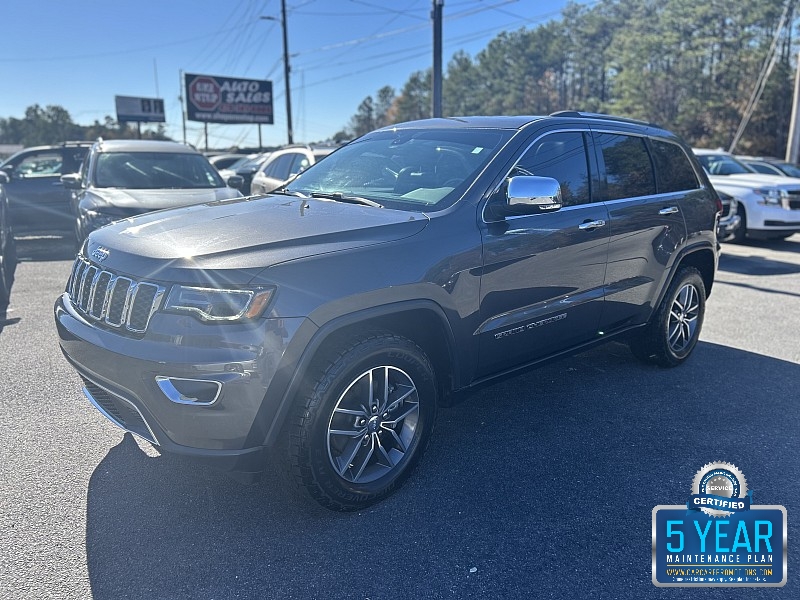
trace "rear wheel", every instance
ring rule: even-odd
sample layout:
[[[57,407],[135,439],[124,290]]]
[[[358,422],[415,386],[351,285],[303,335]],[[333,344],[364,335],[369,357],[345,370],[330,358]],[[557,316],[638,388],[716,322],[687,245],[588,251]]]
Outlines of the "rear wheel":
[[[290,457],[295,478],[319,504],[334,510],[345,511],[361,509],[385,498],[402,485],[422,456],[433,428],[436,412],[437,388],[432,367],[424,352],[410,340],[388,333],[382,332],[356,337],[315,364],[308,388],[299,400],[298,412],[290,430]]]
[[[654,362],[660,366],[673,367],[683,363],[692,352],[698,341],[704,317],[706,296],[704,284],[699,272],[694,267],[683,267],[677,272],[666,293],[658,309],[646,326],[635,333],[629,344],[634,355],[646,362]]]

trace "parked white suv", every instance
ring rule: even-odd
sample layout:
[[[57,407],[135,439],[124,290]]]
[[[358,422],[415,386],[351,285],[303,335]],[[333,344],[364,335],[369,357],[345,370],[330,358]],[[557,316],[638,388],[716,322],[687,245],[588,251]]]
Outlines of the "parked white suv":
[[[794,178],[757,173],[732,155],[722,150],[692,149],[706,171],[713,186],[718,190],[734,196],[738,203],[738,213],[741,219],[741,226],[734,235],[733,241],[741,242],[747,237],[753,239],[783,239],[800,232],[800,178]]]
[[[336,148],[331,146],[313,147],[302,145],[292,145],[274,151],[253,176],[250,191],[251,195],[265,194],[272,192],[291,179],[335,150]]]

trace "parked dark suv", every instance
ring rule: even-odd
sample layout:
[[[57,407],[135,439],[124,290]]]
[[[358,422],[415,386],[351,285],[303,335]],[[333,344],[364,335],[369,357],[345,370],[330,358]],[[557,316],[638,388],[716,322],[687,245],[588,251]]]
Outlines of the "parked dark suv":
[[[74,218],[71,207],[71,192],[61,182],[60,176],[78,171],[93,142],[66,142],[58,145],[33,147],[24,149],[8,158],[0,167],[7,174],[9,181],[5,185],[13,227],[17,235],[28,233],[57,234],[61,235],[71,233],[74,228]]]
[[[259,471],[268,452],[286,452],[296,479],[321,505],[340,510],[358,509],[385,497],[404,481],[426,448],[438,406],[481,383],[613,338],[628,339],[635,356],[667,367],[683,363],[696,345],[716,270],[719,199],[689,149],[671,133],[645,123],[565,111],[546,117],[503,117],[436,119],[395,125],[372,132],[332,153],[274,194],[158,212],[114,224],[91,233],[77,257],[65,292],[55,303],[55,318],[63,352],[82,377],[85,395],[109,420],[168,451],[206,459],[240,473]]]

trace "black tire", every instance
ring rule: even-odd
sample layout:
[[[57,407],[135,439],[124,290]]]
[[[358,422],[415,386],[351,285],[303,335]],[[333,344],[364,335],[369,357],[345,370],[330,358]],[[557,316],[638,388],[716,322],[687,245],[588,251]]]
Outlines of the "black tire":
[[[690,355],[698,341],[704,317],[706,298],[704,283],[697,269],[690,267],[683,267],[677,272],[657,310],[645,327],[632,334],[629,345],[634,355],[642,361],[654,363],[664,367],[673,367],[682,364]]]
[[[401,486],[419,461],[427,445],[434,426],[437,404],[437,387],[433,369],[423,350],[407,339],[387,332],[375,332],[352,339],[317,361],[308,377],[308,386],[298,400],[297,412],[289,431],[290,462],[295,480],[322,506],[337,511],[359,510],[385,498]]]
[[[733,243],[741,244],[746,242],[747,236],[747,224],[746,213],[744,208],[740,202],[738,208],[737,214],[740,216],[741,220],[739,228],[735,231],[733,236],[728,240]]]
[[[16,243],[13,235],[9,230],[8,235],[4,236],[3,247],[0,247],[0,309],[4,309],[8,306],[10,299],[10,294],[17,262]]]

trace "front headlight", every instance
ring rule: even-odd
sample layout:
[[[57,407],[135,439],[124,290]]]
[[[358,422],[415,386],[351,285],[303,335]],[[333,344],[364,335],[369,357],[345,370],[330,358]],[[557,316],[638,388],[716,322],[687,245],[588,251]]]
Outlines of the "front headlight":
[[[256,318],[262,314],[274,292],[273,288],[259,288],[234,290],[175,285],[168,296],[165,306],[165,310],[190,313],[205,321],[233,321]]]
[[[781,206],[784,195],[788,198],[788,194],[784,191],[776,188],[762,188],[754,190],[757,194],[761,196],[763,200],[762,204],[773,206]]]

